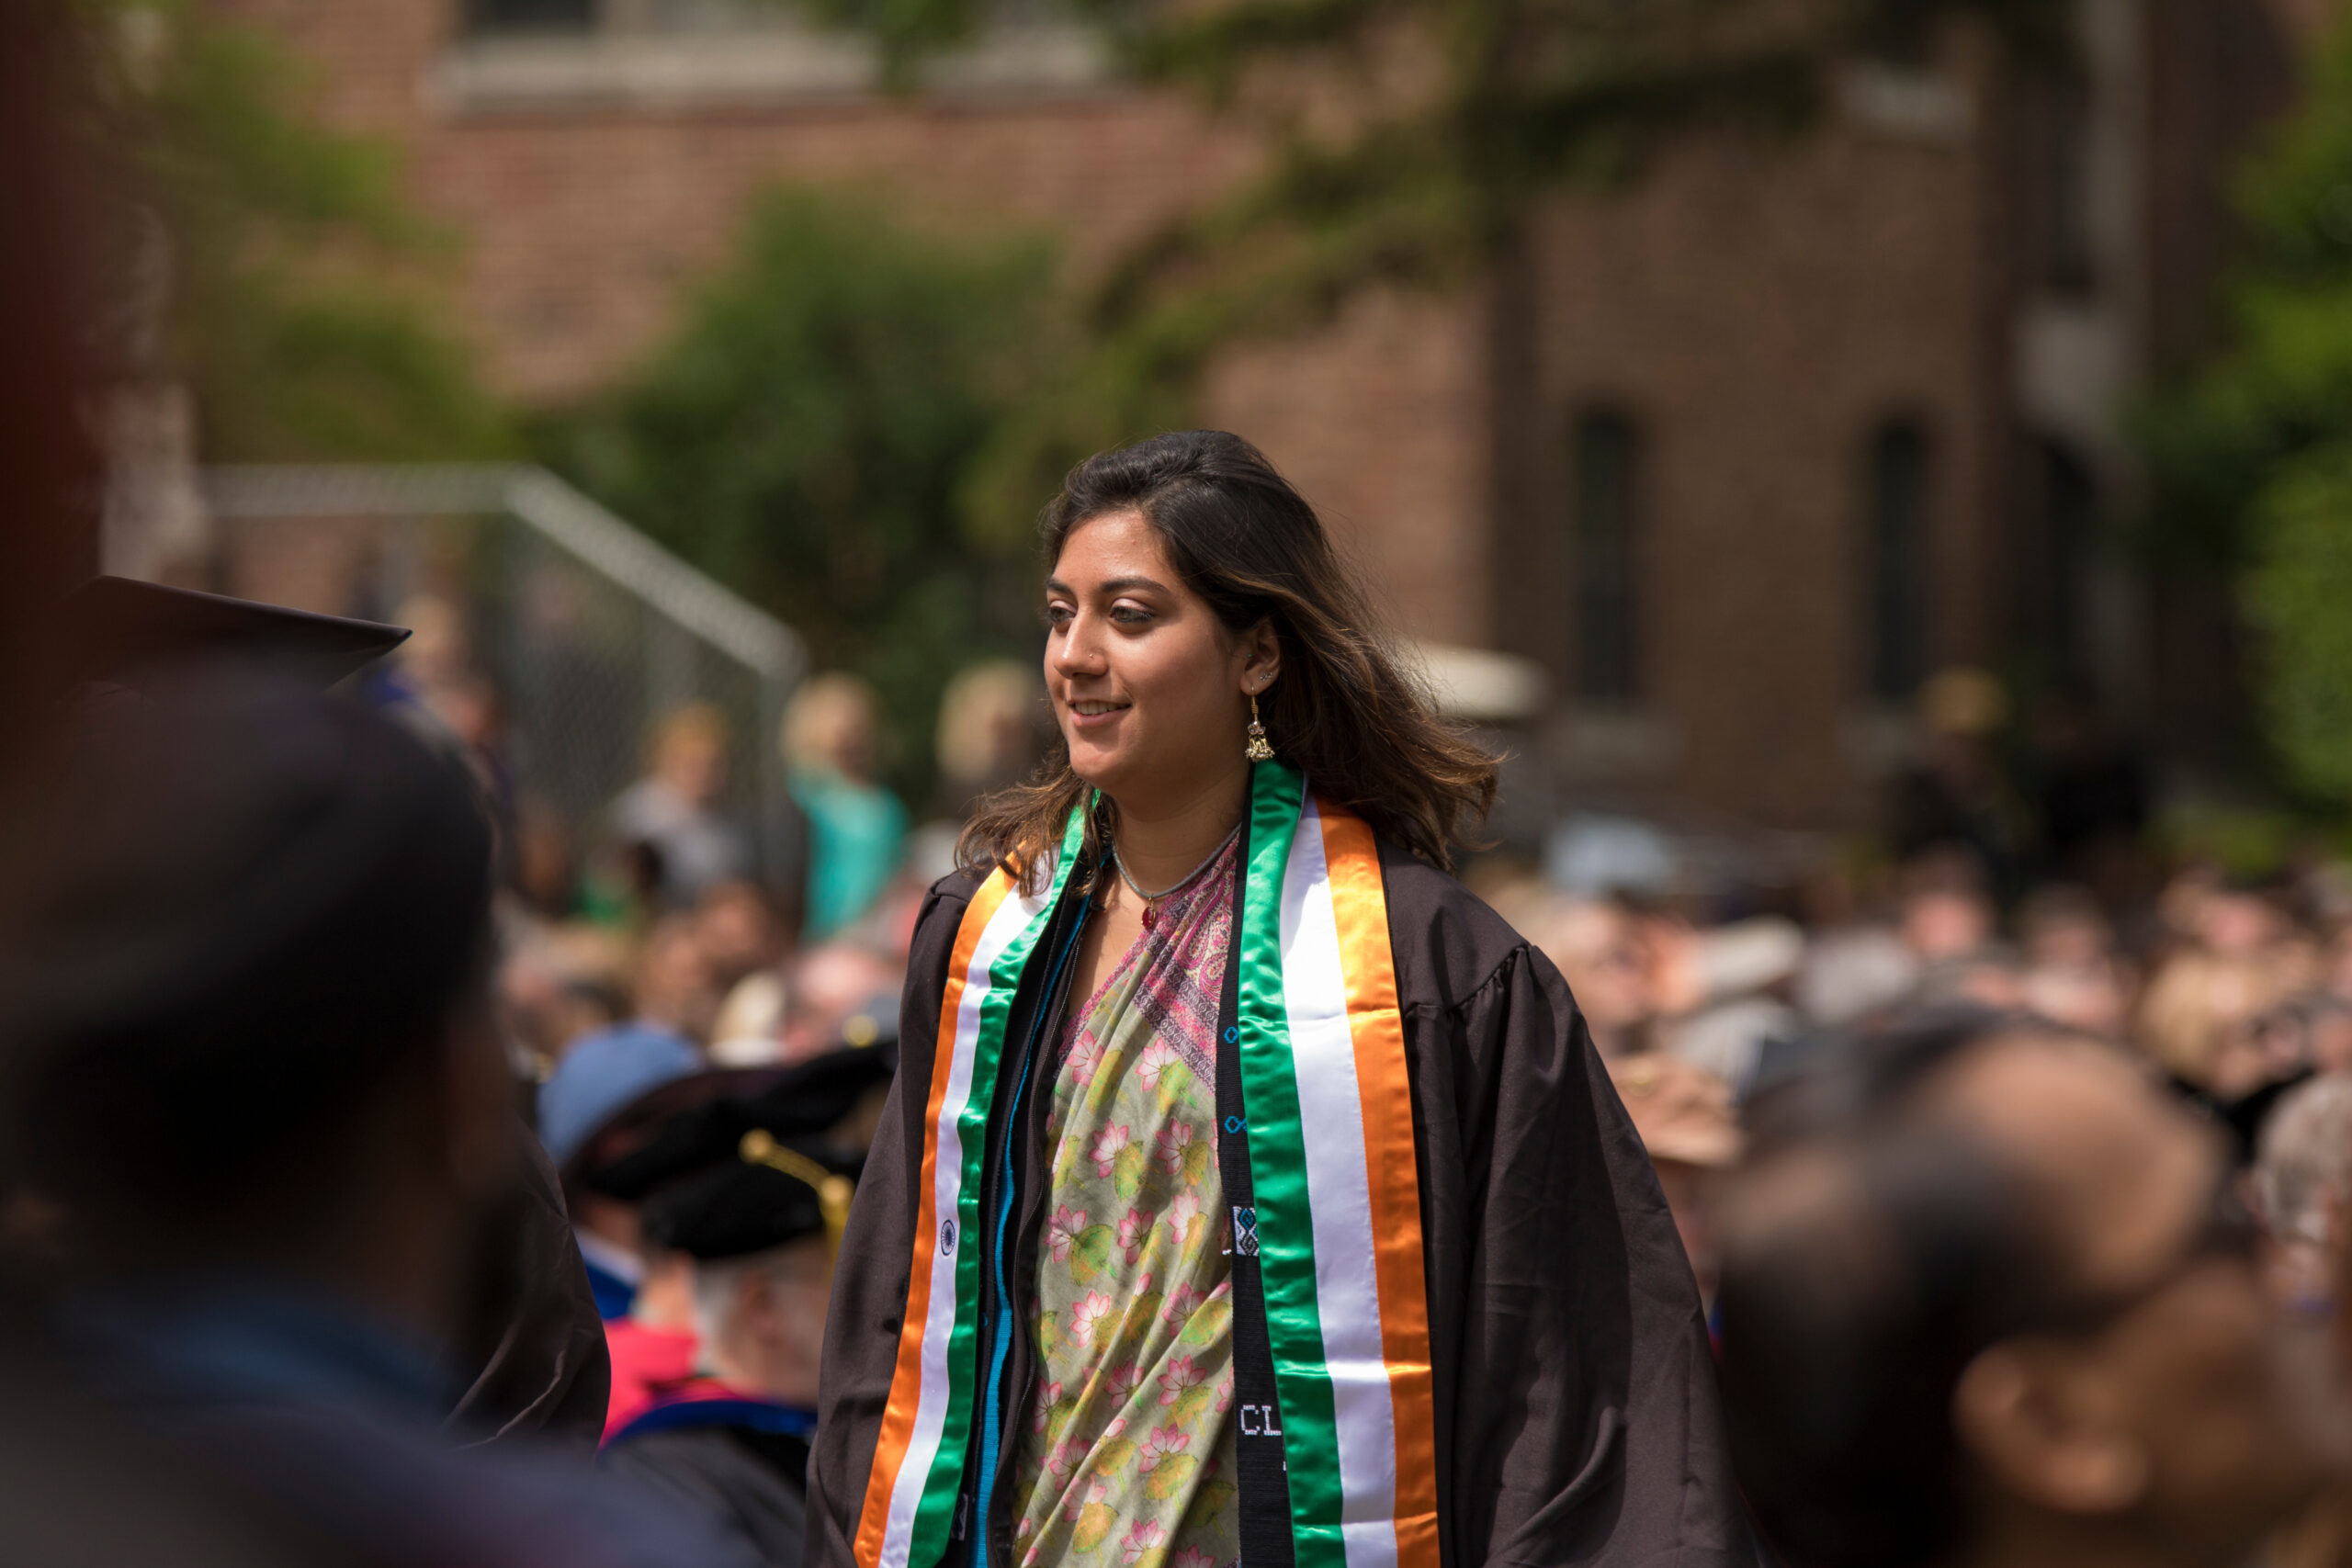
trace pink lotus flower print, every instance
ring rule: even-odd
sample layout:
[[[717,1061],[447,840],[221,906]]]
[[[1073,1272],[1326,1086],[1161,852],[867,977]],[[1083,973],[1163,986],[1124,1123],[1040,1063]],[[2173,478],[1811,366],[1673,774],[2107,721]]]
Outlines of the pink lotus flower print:
[[[1132,1524],[1121,1541],[1123,1562],[1132,1568],[1148,1552],[1163,1545],[1168,1538],[1165,1527],[1156,1520],[1139,1519]]]
[[[1067,1061],[1067,1070],[1074,1082],[1081,1087],[1090,1087],[1099,1068],[1104,1049],[1104,1043],[1093,1035],[1091,1031],[1083,1033],[1072,1048]]]
[[[1174,1404],[1187,1391],[1206,1382],[1208,1374],[1199,1367],[1192,1356],[1179,1356],[1171,1359],[1158,1379],[1161,1391],[1160,1404],[1164,1406]]]
[[[1117,1239],[1127,1261],[1133,1263],[1140,1255],[1149,1226],[1146,1216],[1139,1211],[1131,1209],[1122,1220],[1118,1228]]]
[[[1163,1322],[1171,1329],[1180,1331],[1207,1298],[1189,1284],[1180,1284],[1166,1298],[1163,1313]]]
[[[1143,1053],[1137,1063],[1136,1075],[1148,1088],[1157,1089],[1160,1078],[1168,1067],[1180,1062],[1181,1058],[1176,1051],[1165,1043],[1156,1042]]]
[[[1131,1129],[1125,1125],[1115,1125],[1106,1129],[1097,1136],[1092,1152],[1098,1178],[1107,1178],[1112,1175],[1119,1154],[1131,1141]]]
[[[1067,1262],[1072,1247],[1080,1232],[1086,1228],[1088,1216],[1082,1212],[1068,1206],[1058,1206],[1048,1223],[1046,1239],[1056,1262]]]
[[[1033,1424],[1035,1432],[1042,1433],[1046,1430],[1052,1408],[1061,1402],[1065,1386],[1059,1382],[1046,1382],[1041,1377],[1035,1401],[1035,1412]]]
[[[1090,1291],[1076,1303],[1071,1309],[1068,1332],[1071,1340],[1082,1345],[1091,1345],[1102,1325],[1112,1312],[1114,1303],[1109,1296],[1102,1292]]]
[[[1139,1450],[1138,1472],[1149,1473],[1162,1459],[1183,1450],[1189,1445],[1190,1434],[1172,1425],[1168,1427],[1154,1428],[1148,1435]]]
[[[1187,1547],[1177,1553],[1172,1561],[1173,1568],[1217,1568],[1216,1561],[1213,1555],[1196,1547]]]
[[[1143,1380],[1142,1368],[1136,1362],[1131,1360],[1111,1368],[1105,1375],[1109,1390],[1122,1405],[1125,1404]]]
[[[1204,1206],[1197,1192],[1188,1190],[1179,1194],[1170,1205],[1167,1214],[1167,1222],[1178,1245],[1182,1245],[1188,1233],[1191,1222],[1204,1213]]]
[[[1156,1136],[1157,1150],[1156,1160],[1162,1169],[1172,1174],[1182,1171],[1187,1152],[1194,1142],[1195,1131],[1191,1122],[1170,1122]]]

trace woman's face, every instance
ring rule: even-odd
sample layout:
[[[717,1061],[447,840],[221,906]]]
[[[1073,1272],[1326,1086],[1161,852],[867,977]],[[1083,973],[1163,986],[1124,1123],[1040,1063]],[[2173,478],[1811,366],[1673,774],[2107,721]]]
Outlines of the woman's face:
[[[1169,562],[1158,534],[1140,513],[1131,511],[1090,519],[1069,535],[1047,583],[1046,680],[1075,773],[1131,811],[1176,810],[1241,766],[1250,692],[1261,692],[1274,674],[1277,644],[1267,626],[1238,637],[1225,630],[1207,603],[1184,586]]]

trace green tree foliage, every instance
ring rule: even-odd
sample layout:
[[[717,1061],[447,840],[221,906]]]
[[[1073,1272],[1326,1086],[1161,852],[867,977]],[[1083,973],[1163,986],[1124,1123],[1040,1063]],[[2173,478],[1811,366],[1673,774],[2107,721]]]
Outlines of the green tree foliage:
[[[549,430],[550,458],[621,513],[718,577],[772,608],[802,633],[817,668],[854,670],[876,683],[899,748],[893,778],[919,806],[929,784],[931,728],[941,688],[953,670],[984,654],[1027,649],[1035,590],[1024,545],[988,540],[967,525],[964,494],[974,461],[1048,364],[1053,338],[1051,253],[1028,241],[953,244],[898,225],[857,201],[789,189],[773,194],[752,213],[737,256],[691,303],[683,331],[604,404]]]
[[[2144,422],[2144,446],[2154,476],[2152,543],[2171,558],[2211,570],[2242,571],[2244,606],[2264,640],[2258,689],[2267,732],[2295,782],[2339,803],[2352,802],[2352,28],[2341,28],[2314,64],[2306,104],[2245,172],[2238,193],[2243,250],[2224,289],[2229,346],[2210,367],[2155,403]]]
[[[505,440],[497,410],[474,381],[462,347],[431,323],[435,267],[447,252],[400,198],[392,159],[378,142],[322,128],[312,113],[304,79],[284,50],[256,29],[224,20],[187,0],[107,0],[91,10],[104,73],[100,131],[122,165],[130,202],[118,251],[131,270],[157,275],[117,291],[132,295],[160,283],[165,302],[161,369],[187,381],[196,391],[208,459],[416,458],[473,456],[497,450]]]

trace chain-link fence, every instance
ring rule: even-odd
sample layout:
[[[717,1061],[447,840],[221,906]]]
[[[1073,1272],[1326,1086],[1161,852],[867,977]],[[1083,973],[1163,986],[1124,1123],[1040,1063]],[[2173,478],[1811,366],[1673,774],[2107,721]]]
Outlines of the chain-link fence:
[[[575,846],[591,850],[608,803],[643,773],[651,729],[687,704],[707,704],[724,718],[730,746],[728,806],[757,832],[771,878],[786,869],[791,825],[777,739],[785,698],[805,669],[801,643],[791,631],[543,469],[504,466],[240,467],[209,469],[204,482],[229,592],[245,597],[418,626],[410,660],[477,682],[492,710],[483,720],[518,801],[553,814]]]

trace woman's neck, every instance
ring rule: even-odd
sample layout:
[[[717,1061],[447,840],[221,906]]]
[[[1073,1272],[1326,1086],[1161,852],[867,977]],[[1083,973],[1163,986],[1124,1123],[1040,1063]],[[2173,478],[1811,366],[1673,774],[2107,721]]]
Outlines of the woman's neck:
[[[1247,800],[1249,773],[1247,764],[1240,764],[1173,800],[1159,799],[1142,808],[1116,796],[1115,849],[1123,868],[1137,886],[1148,889],[1165,888],[1188,875],[1215,852],[1240,820]]]

